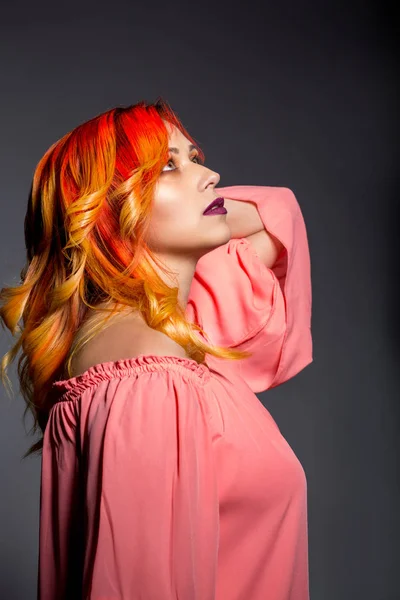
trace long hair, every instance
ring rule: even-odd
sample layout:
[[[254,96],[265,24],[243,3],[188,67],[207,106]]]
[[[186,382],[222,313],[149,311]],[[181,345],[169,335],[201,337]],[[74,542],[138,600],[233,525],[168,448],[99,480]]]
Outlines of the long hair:
[[[250,353],[213,345],[202,340],[197,333],[210,340],[201,327],[188,321],[178,299],[178,287],[169,287],[151,266],[152,259],[166,275],[171,273],[146,244],[146,236],[151,220],[153,194],[157,180],[168,159],[168,131],[163,120],[176,126],[199,150],[200,161],[204,164],[204,153],[165,100],[159,97],[154,104],[142,102],[124,107],[116,107],[100,114],[78,126],[52,145],[37,164],[33,177],[24,224],[27,261],[21,272],[19,285],[2,288],[0,292],[0,319],[17,340],[0,362],[0,376],[3,384],[12,389],[6,370],[21,348],[21,355],[18,361],[18,376],[21,393],[27,405],[22,418],[30,409],[34,420],[30,433],[44,432],[50,411],[55,401],[50,393],[53,382],[58,379],[71,377],[71,362],[75,353],[107,325],[111,316],[129,307],[140,312],[149,327],[164,333],[184,348],[188,356],[200,364],[204,363],[206,353],[222,358],[236,360],[248,357]],[[84,317],[89,308],[95,310],[94,326],[83,334]],[[42,436],[22,457],[42,452],[43,442]],[[113,309],[96,309],[96,303],[110,301]]]

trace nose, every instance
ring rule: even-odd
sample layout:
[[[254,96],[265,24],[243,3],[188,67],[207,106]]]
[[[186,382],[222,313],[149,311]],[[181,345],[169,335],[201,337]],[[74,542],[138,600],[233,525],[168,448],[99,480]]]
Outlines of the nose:
[[[212,171],[207,177],[205,183],[205,188],[212,187],[216,187],[218,184],[220,180],[220,175],[216,172]]]

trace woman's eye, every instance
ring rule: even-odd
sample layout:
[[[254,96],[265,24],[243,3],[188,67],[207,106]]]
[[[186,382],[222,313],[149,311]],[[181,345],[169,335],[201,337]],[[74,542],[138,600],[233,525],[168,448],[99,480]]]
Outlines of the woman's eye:
[[[192,160],[196,160],[198,164],[203,164],[199,156],[197,155],[195,156],[194,156]],[[168,166],[171,162],[176,168],[177,169],[172,169],[174,170],[178,169],[177,168],[175,164],[174,160],[172,157],[171,160],[170,158],[165,166]],[[163,171],[161,172],[164,172],[164,168]]]

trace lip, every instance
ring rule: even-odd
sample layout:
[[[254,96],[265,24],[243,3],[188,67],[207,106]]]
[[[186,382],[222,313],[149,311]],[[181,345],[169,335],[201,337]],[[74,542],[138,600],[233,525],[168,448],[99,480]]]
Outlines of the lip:
[[[204,214],[211,210],[212,209],[217,206],[220,207],[224,207],[224,199],[223,197],[219,197],[215,199],[206,207],[206,208],[203,213]]]

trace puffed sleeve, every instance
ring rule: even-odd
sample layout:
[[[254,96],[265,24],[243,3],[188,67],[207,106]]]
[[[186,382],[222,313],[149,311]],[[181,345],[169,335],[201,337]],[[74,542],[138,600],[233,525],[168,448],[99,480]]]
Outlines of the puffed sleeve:
[[[188,299],[187,316],[200,324],[213,343],[252,352],[252,357],[235,362],[235,368],[255,393],[278,386],[298,373],[312,361],[311,310],[311,267],[306,227],[300,207],[293,192],[289,188],[279,187],[243,185],[217,188],[216,192],[223,197],[255,203],[265,229],[281,241],[284,247],[273,266],[269,268],[262,263],[249,241],[245,238],[235,238],[205,255],[198,262]]]
[[[45,432],[42,466],[39,600],[66,600],[82,598],[93,600],[130,600],[142,598],[148,600],[173,600],[177,598],[196,600],[214,600],[219,536],[219,509],[209,416],[207,412],[204,387],[191,380],[185,379],[179,371],[157,370],[104,381],[82,394],[80,414],[76,415],[77,400],[61,402],[54,406]],[[81,450],[74,447],[76,439],[80,439]]]

